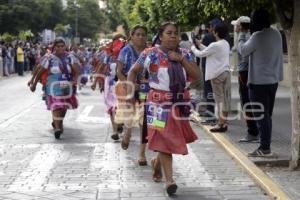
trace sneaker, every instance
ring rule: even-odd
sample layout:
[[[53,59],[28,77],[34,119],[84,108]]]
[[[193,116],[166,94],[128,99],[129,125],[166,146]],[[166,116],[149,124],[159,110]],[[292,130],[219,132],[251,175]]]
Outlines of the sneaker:
[[[248,153],[248,157],[262,157],[269,158],[273,158],[276,156],[271,152],[270,148],[269,150],[264,150],[259,148],[257,149],[251,153]]]
[[[249,134],[248,133],[245,137],[239,140],[240,143],[259,143],[260,141],[258,136],[254,136]]]

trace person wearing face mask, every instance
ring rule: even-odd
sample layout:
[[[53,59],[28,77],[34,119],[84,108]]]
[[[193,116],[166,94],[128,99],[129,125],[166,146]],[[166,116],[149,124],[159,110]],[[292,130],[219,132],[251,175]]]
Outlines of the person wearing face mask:
[[[209,131],[216,132],[226,132],[228,128],[227,121],[226,121],[230,107],[231,88],[230,73],[229,65],[230,45],[225,39],[228,33],[227,26],[224,24],[219,24],[214,27],[213,34],[217,41],[212,43],[207,47],[202,44],[199,45],[201,50],[199,50],[193,45],[191,49],[196,57],[206,57],[206,65],[205,80],[211,80],[215,100],[218,110],[218,124],[213,128]]]
[[[76,89],[77,81],[79,73],[79,66],[77,60],[74,56],[65,51],[66,45],[63,39],[58,38],[54,42],[53,48],[53,52],[43,59],[40,64],[41,67],[38,70],[36,77],[33,82],[30,86],[31,91],[35,92],[37,83],[40,80],[42,73],[48,70],[48,75],[46,85],[46,95],[47,109],[51,111],[53,120],[52,125],[56,139],[59,139],[63,131],[63,120],[66,114],[68,109],[76,109],[78,106],[76,95]]]
[[[135,93],[135,100],[134,104],[127,102],[124,98],[126,94],[126,82],[129,71],[138,58],[141,52],[146,48],[147,36],[147,28],[141,25],[137,25],[132,28],[130,35],[130,40],[128,44],[124,47],[121,50],[117,60],[117,73],[118,81],[115,88],[116,90],[116,95],[118,100],[116,113],[115,118],[115,122],[119,124],[123,124],[126,128],[121,144],[122,148],[126,151],[128,147],[130,142],[130,140],[133,126],[140,126],[140,136],[141,140],[139,156],[138,162],[141,167],[147,165],[147,162],[145,154],[146,142],[147,144],[146,135],[146,125],[144,117],[144,101],[146,96],[148,85],[145,81],[145,73],[139,74],[137,81],[138,84]]]
[[[144,50],[137,61],[131,69],[127,78],[130,82],[135,83],[138,74],[145,69],[149,72],[149,82],[150,90],[147,96],[146,108],[148,139],[148,149],[158,152],[158,156],[151,161],[152,169],[152,177],[155,182],[160,182],[162,178],[161,165],[164,171],[166,183],[166,192],[170,195],[174,194],[177,190],[177,186],[173,178],[172,157],[173,154],[179,154],[184,155],[188,154],[187,145],[185,144],[195,141],[197,138],[188,121],[189,111],[187,104],[188,93],[186,87],[187,75],[194,79],[198,79],[200,75],[197,65],[194,63],[192,55],[186,50],[178,48],[179,44],[178,27],[174,22],[166,22],[159,28],[157,40],[160,44],[151,48]]]

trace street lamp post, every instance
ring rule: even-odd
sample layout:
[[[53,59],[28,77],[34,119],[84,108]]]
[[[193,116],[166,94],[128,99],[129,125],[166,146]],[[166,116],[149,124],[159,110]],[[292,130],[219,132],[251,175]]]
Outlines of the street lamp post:
[[[76,8],[75,13],[75,36],[77,39],[78,33],[78,5],[76,0],[75,5],[75,10]]]

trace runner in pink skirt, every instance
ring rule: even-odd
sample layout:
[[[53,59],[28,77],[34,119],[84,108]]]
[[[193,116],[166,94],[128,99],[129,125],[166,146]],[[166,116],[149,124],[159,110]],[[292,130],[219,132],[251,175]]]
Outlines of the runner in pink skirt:
[[[35,79],[31,86],[31,90],[35,91],[37,82],[40,80],[42,74],[46,71],[48,71],[48,75],[47,79],[45,93],[46,91],[46,97],[47,109],[52,112],[53,120],[52,125],[54,129],[55,137],[57,140],[63,132],[63,120],[66,114],[68,109],[76,109],[78,106],[76,95],[76,90],[77,80],[79,72],[78,65],[78,60],[72,55],[65,51],[65,41],[62,39],[57,39],[54,42],[53,51],[54,52],[48,55],[41,61],[39,70]]]
[[[186,87],[187,75],[197,80],[200,75],[199,70],[193,59],[192,55],[186,50],[178,48],[179,41],[177,25],[171,22],[167,22],[160,27],[157,39],[159,40],[160,45],[152,48],[146,49],[141,55],[129,73],[128,80],[135,82],[137,74],[145,69],[149,72],[149,78],[150,92],[148,92],[146,110],[148,134],[148,145],[149,149],[158,152],[158,156],[152,160],[153,176],[153,180],[157,182],[161,181],[162,176],[161,169],[161,165],[164,171],[166,183],[166,190],[169,195],[175,194],[177,186],[173,178],[172,159],[172,154],[180,154],[184,155],[188,154],[187,145],[185,144],[195,141],[197,137],[190,125],[188,120],[189,112],[189,96]],[[178,103],[182,104],[179,107]]]

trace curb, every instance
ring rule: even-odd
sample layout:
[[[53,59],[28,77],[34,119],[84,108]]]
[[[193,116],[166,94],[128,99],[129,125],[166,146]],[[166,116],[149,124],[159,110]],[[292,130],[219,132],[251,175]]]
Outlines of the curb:
[[[234,158],[237,162],[250,176],[256,183],[258,185],[272,198],[270,199],[279,200],[292,200],[280,187],[277,183],[276,183],[265,173],[259,168],[243,153],[234,145],[226,138],[225,138],[223,134],[219,133],[214,133],[210,132],[208,127],[200,124],[196,123],[196,125],[202,128],[209,136],[213,138],[214,141],[224,148],[227,153]]]

